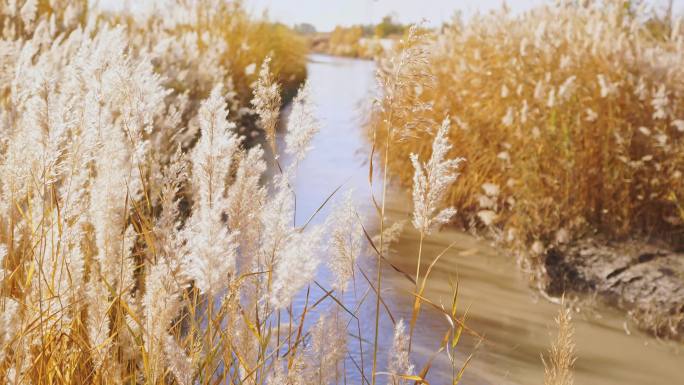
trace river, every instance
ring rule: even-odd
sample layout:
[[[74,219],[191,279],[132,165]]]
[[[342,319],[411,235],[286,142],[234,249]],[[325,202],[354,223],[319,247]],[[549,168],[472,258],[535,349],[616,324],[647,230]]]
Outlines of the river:
[[[511,258],[484,240],[448,228],[428,237],[424,245],[424,260],[428,261],[456,240],[456,245],[437,263],[427,290],[427,297],[437,303],[449,303],[449,279],[458,279],[460,289],[459,302],[463,309],[469,306],[468,325],[486,338],[486,342],[479,348],[462,381],[467,384],[542,384],[544,368],[539,355],[546,352],[556,331],[553,321],[559,306],[541,297],[529,286]],[[300,165],[295,187],[297,198],[297,223],[302,224],[338,186],[355,189],[355,199],[371,225],[376,217],[370,203],[368,176],[369,145],[362,127],[375,87],[374,62],[317,55],[311,55],[308,66],[308,77],[322,130],[314,139],[311,153]],[[573,314],[578,358],[575,367],[575,383],[596,385],[661,384],[684,384],[684,353],[681,344],[657,340],[638,331],[622,314],[596,305],[581,307]],[[388,203],[390,221],[407,220],[406,229],[390,257],[403,271],[414,272],[419,238],[410,227],[410,201],[408,192],[392,184]],[[429,353],[437,349],[447,325],[443,316],[426,307],[417,325],[416,367],[421,367]],[[384,269],[383,295],[395,318],[410,319],[412,285],[404,277],[390,269]],[[359,350],[363,349],[367,374],[372,355],[374,299],[372,295],[358,315],[362,320],[361,333],[367,341],[361,348],[350,342],[351,355],[361,362]],[[388,317],[382,317],[378,358],[383,362],[391,345],[392,327]],[[446,356],[442,354],[437,360],[428,377],[432,384],[448,383],[449,375]],[[474,349],[474,338],[464,337],[460,348],[462,361]],[[373,261],[367,261],[368,275],[372,277]],[[344,298],[353,302],[355,294],[350,291]],[[330,208],[326,204],[319,217],[323,218]],[[351,377],[350,383],[361,383],[360,378]],[[347,373],[359,372],[348,366]],[[304,306],[300,297],[296,307]],[[356,292],[357,299],[363,290]]]

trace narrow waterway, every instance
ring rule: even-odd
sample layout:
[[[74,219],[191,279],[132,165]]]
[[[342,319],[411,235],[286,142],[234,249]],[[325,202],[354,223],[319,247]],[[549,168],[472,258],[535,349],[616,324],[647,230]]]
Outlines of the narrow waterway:
[[[486,338],[468,369],[462,383],[471,384],[543,384],[543,369],[539,353],[546,352],[556,331],[553,322],[559,307],[541,297],[531,289],[510,258],[484,241],[449,228],[426,239],[423,251],[427,262],[456,240],[456,245],[445,254],[436,266],[426,294],[435,303],[450,303],[450,281],[459,280],[461,309],[469,308],[467,324]],[[370,227],[377,216],[371,205],[368,178],[368,144],[363,128],[364,114],[370,109],[371,95],[375,87],[373,62],[312,55],[308,67],[309,80],[322,128],[307,159],[300,165],[295,187],[297,198],[297,222],[303,224],[338,186],[355,190],[354,196]],[[656,340],[640,332],[621,315],[607,309],[593,310],[583,307],[574,317],[578,358],[575,371],[576,384],[608,385],[645,384],[684,384],[684,353],[681,344]],[[437,349],[447,325],[444,317],[426,307],[417,325],[416,367],[420,368],[428,355]],[[382,293],[395,318],[410,318],[412,285],[402,276],[390,269],[385,269]],[[370,297],[359,312],[361,333],[366,340],[363,346],[350,346],[358,365],[369,368],[372,352],[374,298]],[[391,259],[406,272],[414,272],[419,237],[407,225],[401,239],[393,248]],[[407,192],[393,185],[388,202],[390,222],[405,219],[409,225],[411,204]],[[436,361],[428,377],[433,384],[448,383],[450,376],[448,361],[443,353]],[[392,329],[389,317],[382,317],[379,356],[383,362],[391,343]],[[464,336],[459,359],[464,360],[473,349],[476,341]],[[363,289],[345,293],[345,298],[352,302],[363,294]],[[373,276],[371,260],[367,262],[369,276]],[[324,217],[330,208],[325,205],[320,217]],[[361,378],[352,378],[350,383],[361,383]],[[358,372],[348,366],[347,373]],[[297,307],[304,306],[299,298]]]

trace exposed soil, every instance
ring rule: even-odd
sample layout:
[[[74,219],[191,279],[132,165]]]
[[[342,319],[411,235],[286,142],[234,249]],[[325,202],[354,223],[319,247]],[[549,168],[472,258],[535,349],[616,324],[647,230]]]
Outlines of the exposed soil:
[[[553,249],[548,252],[545,259],[545,267],[549,277],[548,292],[553,295],[559,295],[564,292],[596,294],[599,298],[612,305],[627,311],[631,318],[642,328],[650,331],[660,337],[684,339],[684,252],[675,252],[663,246],[633,241],[629,242],[613,243],[593,239],[579,242],[571,246]]]

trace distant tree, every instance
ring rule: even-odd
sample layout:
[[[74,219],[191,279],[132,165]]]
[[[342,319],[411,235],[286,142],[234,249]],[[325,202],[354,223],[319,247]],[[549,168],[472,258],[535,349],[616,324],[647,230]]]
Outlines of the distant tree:
[[[361,27],[363,31],[363,36],[368,37],[370,37],[374,35],[375,33],[375,25],[371,24],[365,24],[367,25],[362,25]]]
[[[386,15],[382,20],[375,28],[375,34],[377,37],[384,38],[393,35],[400,35],[404,33],[405,27],[399,23],[395,22],[393,17],[390,15]]]
[[[294,30],[299,33],[306,35],[314,34],[317,32],[316,27],[309,23],[299,23],[301,24],[297,24],[294,26]]]

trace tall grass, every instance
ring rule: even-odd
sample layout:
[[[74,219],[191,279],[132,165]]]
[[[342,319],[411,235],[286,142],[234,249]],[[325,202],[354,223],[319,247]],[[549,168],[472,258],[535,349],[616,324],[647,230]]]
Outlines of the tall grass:
[[[542,357],[545,369],[544,385],[574,385],[574,378],[572,368],[576,360],[574,337],[574,328],[572,324],[571,307],[567,305],[563,299],[557,316],[555,320],[558,330],[558,334],[556,339],[552,344],[547,358],[548,362]]]
[[[253,87],[259,76],[259,69],[265,58],[270,57],[269,71],[279,80],[286,101],[291,99],[306,76],[306,42],[298,35],[284,25],[250,17],[239,1],[201,0],[175,0],[164,3],[164,10],[158,10],[142,17],[126,13],[100,15],[99,20],[113,24],[125,24],[132,44],[149,54],[156,71],[164,75],[165,85],[177,94],[186,95],[193,107],[188,115],[196,112],[198,101],[207,97],[215,83],[220,82],[227,86],[226,93],[231,97],[230,106],[234,113],[234,120],[247,128],[255,128],[249,124],[253,119],[251,111],[242,107],[249,106]]]
[[[411,160],[402,155],[413,152],[428,157],[438,122],[447,117],[452,124],[447,137],[456,145],[449,154],[465,158],[460,179],[447,193],[447,201],[459,210],[458,220],[462,226],[490,231],[491,235],[517,250],[524,250],[534,264],[547,248],[589,235],[617,239],[633,236],[655,237],[681,246],[684,223],[677,210],[684,196],[684,146],[684,75],[684,29],[635,6],[629,1],[564,2],[543,6],[516,17],[504,10],[461,21],[457,19],[433,36],[426,65],[434,76],[424,77],[404,93],[395,93],[397,107],[385,106],[373,116],[374,126],[390,119],[404,131],[387,161],[390,171],[408,186],[412,184]],[[391,135],[389,127],[371,133],[377,141]],[[390,73],[392,64],[385,63],[383,72]],[[385,85],[385,92],[394,92]]]
[[[377,245],[350,200],[343,201],[324,224],[294,223],[296,202],[293,189],[298,163],[305,158],[319,126],[307,86],[302,86],[293,102],[283,149],[277,149],[273,134],[281,99],[277,91],[290,81],[292,61],[270,41],[273,26],[251,22],[235,5],[208,1],[184,3],[148,19],[93,13],[82,4],[27,1],[3,5],[2,77],[0,169],[0,377],[10,384],[323,384],[351,382],[350,375],[366,384],[424,382],[431,364],[413,373],[410,340],[403,323],[397,320],[392,352],[380,352],[379,320],[389,311],[382,298],[382,275],[389,243],[397,229],[385,223],[384,206],[388,177],[383,178],[383,198],[378,202],[381,231]],[[429,193],[454,181],[454,163],[446,158],[449,143],[443,135],[435,145],[440,155],[424,164],[425,175],[419,176],[417,222],[443,222],[441,195]],[[406,92],[424,55],[419,39],[405,51],[392,76],[381,78],[399,94]],[[447,350],[455,368],[462,365],[452,353],[462,332],[473,333],[457,315],[454,296],[450,310],[431,304],[447,318],[445,339],[436,351]],[[267,161],[261,146],[246,147],[245,121],[258,118],[274,151],[276,176],[266,182]],[[373,336],[362,334],[358,311],[367,299],[375,304]],[[376,280],[370,279],[358,261],[369,246],[377,263]],[[318,282],[317,269],[325,260],[333,274],[333,282]],[[413,315],[416,319],[430,269],[414,280],[422,279]],[[387,94],[377,104],[395,107],[395,95]],[[281,165],[277,154],[284,151],[294,162]],[[384,142],[385,160],[392,151],[393,141]],[[378,354],[390,355],[385,372]],[[303,298],[303,308],[293,306],[294,298]],[[359,347],[359,355],[349,353],[350,344]],[[463,368],[454,372],[454,384],[459,381]],[[342,294],[354,289],[354,302]],[[295,49],[287,54],[302,60]]]

